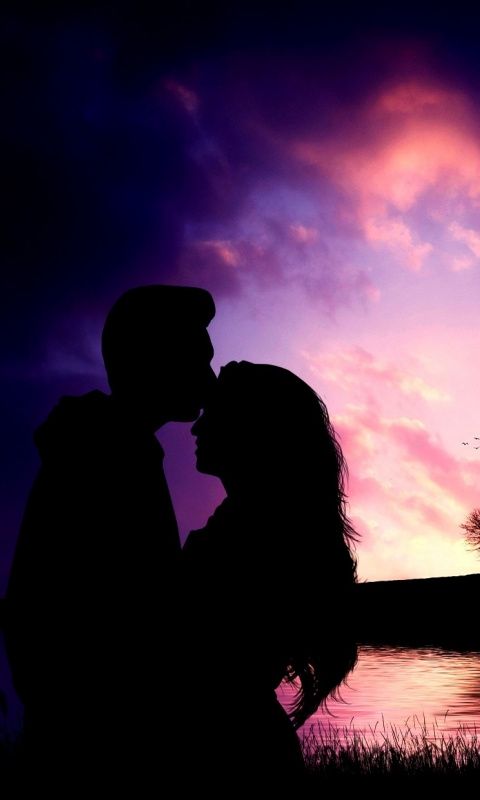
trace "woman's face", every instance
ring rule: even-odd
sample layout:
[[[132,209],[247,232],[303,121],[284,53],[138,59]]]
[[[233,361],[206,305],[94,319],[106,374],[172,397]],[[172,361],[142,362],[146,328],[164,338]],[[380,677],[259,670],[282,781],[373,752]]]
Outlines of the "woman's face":
[[[214,398],[208,405],[193,426],[191,432],[196,438],[196,463],[198,471],[222,478],[225,471],[227,455],[226,447],[228,436],[224,408],[221,413],[218,404]]]
[[[242,466],[245,460],[245,454],[248,444],[243,427],[244,420],[236,403],[228,389],[219,381],[216,388],[202,414],[194,424],[191,430],[196,439],[196,458],[198,471],[219,477],[223,480],[234,472],[236,477],[242,470]]]
[[[295,407],[297,391],[293,392],[287,381],[279,381],[276,369],[267,365],[251,365],[247,367],[230,368],[227,364],[222,370],[204,412],[191,429],[196,439],[197,470],[217,476],[226,484],[239,487],[273,479],[295,465],[287,462],[293,451],[289,437],[293,423],[284,409],[290,405]],[[295,432],[299,426],[298,421],[294,428]]]

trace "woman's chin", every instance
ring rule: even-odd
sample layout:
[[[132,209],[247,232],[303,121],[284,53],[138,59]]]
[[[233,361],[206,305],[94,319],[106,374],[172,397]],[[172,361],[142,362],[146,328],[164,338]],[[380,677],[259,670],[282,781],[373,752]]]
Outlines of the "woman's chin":
[[[206,460],[201,456],[197,454],[196,459],[196,467],[197,471],[201,473],[213,475],[217,475],[217,474],[213,466]]]
[[[202,457],[197,455],[196,460],[196,467],[197,471],[203,473],[207,473],[206,466]]]

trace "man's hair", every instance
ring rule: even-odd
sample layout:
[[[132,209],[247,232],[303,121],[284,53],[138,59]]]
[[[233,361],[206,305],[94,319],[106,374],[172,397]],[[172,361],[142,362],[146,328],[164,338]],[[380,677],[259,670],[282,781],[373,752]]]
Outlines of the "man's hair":
[[[165,336],[165,350],[170,352],[175,349],[175,343],[187,338],[200,328],[206,328],[215,314],[215,305],[210,293],[201,288],[165,285],[149,285],[133,288],[121,295],[108,313],[102,333],[102,354],[108,373],[122,363],[127,364],[131,358],[138,358],[142,353],[147,354],[150,346],[158,348],[159,339]]]

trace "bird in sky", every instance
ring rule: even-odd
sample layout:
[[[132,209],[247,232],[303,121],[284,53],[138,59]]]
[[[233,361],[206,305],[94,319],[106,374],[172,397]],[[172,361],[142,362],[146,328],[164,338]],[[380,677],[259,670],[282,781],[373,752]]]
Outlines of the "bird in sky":
[[[467,445],[470,443],[466,442],[462,442],[462,445]]]

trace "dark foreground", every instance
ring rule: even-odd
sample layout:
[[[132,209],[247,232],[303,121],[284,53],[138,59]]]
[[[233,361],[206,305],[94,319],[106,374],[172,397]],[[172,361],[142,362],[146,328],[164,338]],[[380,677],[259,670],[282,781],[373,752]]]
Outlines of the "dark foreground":
[[[327,785],[352,785],[357,791],[362,787],[374,790],[376,786],[397,788],[399,784],[441,784],[480,779],[480,732],[473,728],[460,727],[456,733],[448,736],[433,727],[417,725],[400,730],[392,726],[370,731],[368,735],[353,728],[338,729],[332,726],[322,730],[313,727],[303,738],[303,746],[308,773],[307,784],[305,790],[307,797],[320,797]],[[35,789],[35,777],[26,775],[23,769],[20,741],[4,741],[0,745],[0,771],[3,789],[11,786],[13,795],[16,787],[24,787],[27,780],[28,788]],[[64,787],[66,791],[75,790],[76,780],[72,777],[72,786]]]

